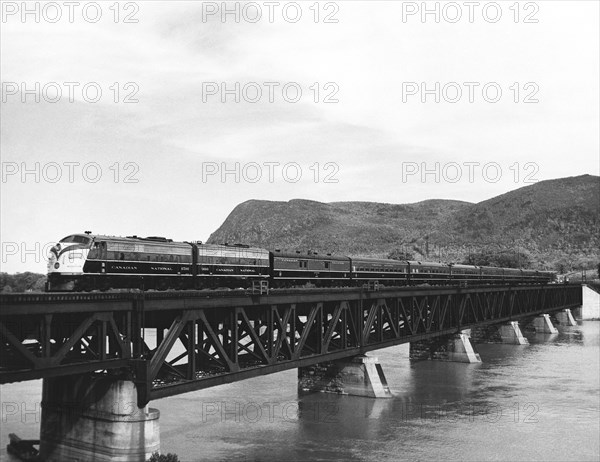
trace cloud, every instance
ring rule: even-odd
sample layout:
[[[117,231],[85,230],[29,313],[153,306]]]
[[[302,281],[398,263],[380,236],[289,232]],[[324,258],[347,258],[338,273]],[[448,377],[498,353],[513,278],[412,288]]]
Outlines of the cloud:
[[[2,82],[31,88],[51,82],[79,82],[74,102],[35,103],[31,94],[23,104],[19,93],[7,97],[1,108],[2,161],[33,169],[64,162],[95,163],[103,169],[101,182],[86,181],[80,170],[75,182],[32,181],[36,175],[13,175],[2,184],[2,240],[46,241],[86,229],[113,234],[164,235],[182,239],[204,239],[217,228],[235,205],[250,198],[285,200],[298,197],[322,201],[360,200],[403,203],[438,197],[476,202],[524,185],[525,163],[535,163],[539,179],[598,172],[597,154],[598,102],[598,3],[581,2],[575,7],[557,2],[540,4],[539,24],[514,23],[507,6],[503,20],[493,25],[478,18],[474,23],[422,22],[417,17],[402,23],[402,2],[339,2],[338,23],[323,23],[324,9],[316,23],[309,3],[303,3],[303,19],[296,24],[283,20],[235,23],[212,14],[203,20],[201,3],[179,2],[176,7],[160,2],[139,3],[138,24],[113,23],[107,6],[103,20],[95,24],[80,21],[54,24],[12,21],[1,25]],[[485,102],[478,91],[476,102],[421,102],[420,94],[403,101],[402,82],[433,84],[472,82],[498,82],[504,93],[499,103]],[[433,169],[455,162],[499,163],[504,173],[498,182],[485,181],[479,169],[476,181],[436,181],[435,173],[421,177],[422,167]],[[236,175],[203,177],[206,162],[232,168],[277,161],[280,165],[274,181],[234,181]],[[207,81],[225,85],[229,90],[255,82],[263,89],[263,98],[255,104],[246,100],[221,102],[221,94],[203,95]],[[85,102],[80,89],[90,82],[102,87],[102,96],[97,103]],[[287,102],[280,91],[287,82],[302,87],[302,98],[296,103]],[[296,182],[285,180],[281,168],[295,162],[302,168],[302,178]],[[530,80],[539,85],[538,104],[522,104]],[[269,102],[265,82],[278,82],[274,102]],[[337,104],[322,102],[331,92],[328,82],[335,83]],[[7,263],[9,272],[30,267],[21,261]],[[419,166],[420,172],[404,179],[407,164]],[[513,83],[519,82],[519,103],[514,102]],[[519,181],[515,182],[512,167],[518,162]],[[126,183],[123,178],[133,174],[138,183]],[[138,103],[123,103],[132,94]],[[338,182],[324,182],[328,174]]]

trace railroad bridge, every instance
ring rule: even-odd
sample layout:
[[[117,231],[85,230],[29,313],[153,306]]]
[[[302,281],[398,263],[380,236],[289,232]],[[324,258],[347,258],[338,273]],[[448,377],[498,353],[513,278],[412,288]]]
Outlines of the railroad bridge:
[[[332,392],[375,397],[391,397],[381,364],[366,352],[409,342],[411,359],[437,359],[468,362],[481,361],[468,337],[518,344],[528,343],[521,333],[519,323],[540,332],[557,332],[552,323],[575,324],[570,310],[582,305],[582,286],[552,284],[532,286],[417,287],[366,289],[311,289],[277,290],[266,293],[205,291],[8,294],[0,295],[0,384],[43,378],[42,414],[40,440],[25,442],[12,438],[11,451],[31,450],[31,443],[40,444],[40,460],[142,461],[159,448],[158,410],[147,407],[152,400],[289,369],[299,369],[299,390]]]

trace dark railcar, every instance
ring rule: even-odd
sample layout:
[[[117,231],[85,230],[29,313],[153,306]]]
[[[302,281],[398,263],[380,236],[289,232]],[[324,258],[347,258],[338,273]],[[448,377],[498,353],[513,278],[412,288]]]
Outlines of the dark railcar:
[[[328,284],[328,281],[332,281],[331,285],[346,285],[350,279],[350,259],[347,257],[339,257],[328,254],[320,255],[316,253],[285,252],[277,251],[271,253],[272,265],[271,273],[274,287],[284,287],[296,285],[301,285],[309,283],[319,286]]]
[[[503,268],[484,266],[480,266],[480,279],[482,283],[489,284],[499,284],[503,283],[504,279],[504,273]]]
[[[406,285],[408,281],[409,270],[409,266],[408,262],[388,259],[351,258],[351,262],[352,270],[351,277],[355,285],[377,281],[385,285]]]
[[[481,268],[477,266],[457,264],[452,264],[450,270],[450,279],[454,282],[460,284],[475,284],[481,281]]]
[[[447,264],[431,262],[410,261],[408,262],[410,269],[410,285],[429,284],[438,284],[442,281],[447,281],[450,275],[450,266]]]

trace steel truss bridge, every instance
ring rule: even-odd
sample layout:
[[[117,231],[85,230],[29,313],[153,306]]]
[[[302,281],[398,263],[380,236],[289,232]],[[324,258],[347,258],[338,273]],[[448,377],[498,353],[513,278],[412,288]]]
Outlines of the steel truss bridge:
[[[470,327],[516,320],[563,309],[579,307],[582,303],[581,285],[552,285],[540,286],[412,287],[368,291],[363,289],[313,289],[272,291],[269,295],[253,295],[242,291],[218,292],[213,291],[8,294],[0,295],[0,383],[101,371],[134,380],[138,391],[138,404],[142,406],[155,399],[266,374],[365,353],[372,350],[454,333]]]

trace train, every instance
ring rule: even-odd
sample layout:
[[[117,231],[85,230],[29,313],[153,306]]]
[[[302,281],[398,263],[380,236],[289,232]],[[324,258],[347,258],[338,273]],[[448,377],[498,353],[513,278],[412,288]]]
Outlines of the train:
[[[86,291],[116,289],[171,290],[230,288],[247,288],[257,282],[272,288],[305,287],[339,287],[372,285],[393,286],[419,285],[528,284],[546,284],[556,282],[556,273],[548,271],[385,259],[363,258],[299,251],[271,250],[239,244],[204,244],[200,241],[178,242],[162,237],[152,237],[95,235],[87,231],[80,234],[72,234],[60,240],[50,250],[46,291]]]

